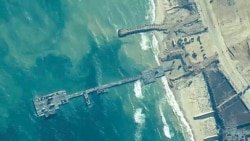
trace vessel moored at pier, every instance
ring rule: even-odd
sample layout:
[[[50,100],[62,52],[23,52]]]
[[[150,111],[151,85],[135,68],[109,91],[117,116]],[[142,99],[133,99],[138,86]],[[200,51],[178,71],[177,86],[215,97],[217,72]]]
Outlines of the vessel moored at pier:
[[[141,75],[135,76],[137,77],[132,77],[125,79],[119,81],[113,82],[99,86],[92,88],[67,95],[66,91],[65,90],[61,90],[53,93],[47,94],[49,95],[34,98],[33,102],[34,104],[37,116],[43,116],[47,117],[51,115],[55,114],[60,105],[68,103],[70,99],[75,98],[81,96],[83,96],[87,106],[91,106],[91,101],[89,97],[89,94],[95,93],[99,94],[103,93],[107,93],[109,88],[115,87],[118,86],[129,83],[134,82],[138,80],[142,80],[143,81],[145,85],[149,84],[155,81],[155,79],[164,76],[166,71],[168,71],[172,70],[172,67],[165,67],[159,66],[159,67],[152,69],[147,70],[142,72]]]
[[[56,110],[60,108],[59,107],[60,105],[68,103],[68,99],[67,94],[65,90],[61,90],[56,92],[48,94],[48,95],[40,97],[36,97],[33,101],[35,108],[37,116],[43,116],[47,117],[56,113]]]

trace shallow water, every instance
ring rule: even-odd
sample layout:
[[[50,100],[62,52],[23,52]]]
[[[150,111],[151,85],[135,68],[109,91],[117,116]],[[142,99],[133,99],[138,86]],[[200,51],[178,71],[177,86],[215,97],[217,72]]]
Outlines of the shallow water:
[[[170,140],[164,134],[164,125],[169,127],[172,141],[184,140],[180,130],[180,125],[167,102],[162,84],[158,82],[147,86],[135,84],[129,84],[111,89],[108,94],[100,96],[90,96],[94,106],[87,108],[81,98],[73,100],[68,104],[61,107],[55,116],[47,119],[35,117],[32,99],[36,96],[44,95],[51,92],[63,89],[70,93],[139,74],[144,69],[157,66],[152,49],[152,35],[146,34],[148,48],[145,49],[142,43],[142,35],[133,35],[122,39],[118,38],[116,33],[119,28],[135,26],[152,22],[152,12],[146,9],[153,9],[147,0],[136,1],[126,0],[121,1],[113,0],[72,0],[58,1],[36,0],[31,2],[2,0],[0,4],[1,8],[0,13],[0,58],[0,136],[1,140],[25,141],[32,140],[51,141],[58,140],[67,141],[72,140],[99,141],[122,140],[126,141],[137,140],[147,141]],[[141,91],[138,99],[135,90]],[[162,115],[167,121],[162,123]],[[159,110],[159,103],[162,108],[162,114]]]

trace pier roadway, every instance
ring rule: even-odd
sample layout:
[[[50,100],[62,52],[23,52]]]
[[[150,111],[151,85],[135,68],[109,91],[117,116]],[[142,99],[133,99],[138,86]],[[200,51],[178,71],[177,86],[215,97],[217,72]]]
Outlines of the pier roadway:
[[[64,90],[57,91],[44,96],[34,98],[33,101],[35,108],[37,117],[38,116],[43,116],[48,117],[56,113],[56,110],[59,109],[59,106],[68,103],[70,99],[75,98],[82,96],[88,106],[91,105],[91,101],[89,98],[89,94],[99,93],[104,93],[108,92],[108,89],[114,87],[133,82],[138,80],[142,80],[144,85],[146,85],[155,82],[155,79],[160,77],[165,76],[165,72],[174,69],[171,67],[165,67],[159,66],[159,67],[151,69],[141,72],[141,75],[134,77],[127,78],[119,81],[113,82],[99,86],[85,90],[80,91],[72,94],[67,95],[66,91]]]
[[[128,35],[139,33],[151,31],[159,31],[168,30],[168,26],[165,24],[154,24],[150,25],[147,25],[133,28],[129,29],[119,29],[118,32],[118,36],[120,37],[124,37]]]
[[[81,91],[71,94],[67,96],[69,98],[67,99],[75,98],[81,96],[85,95],[83,94],[88,94],[96,92],[100,94],[101,93],[109,92],[107,90],[110,88],[125,84],[133,82],[138,80],[141,79],[141,75],[140,75],[136,77],[133,77],[125,79],[119,81],[113,82],[106,84],[96,87]]]
[[[184,26],[182,25],[188,24],[190,26],[197,22],[198,22],[200,16],[198,15],[200,14],[194,14],[189,16],[184,18],[185,19],[180,19],[180,21],[170,21],[167,23],[159,24],[155,24],[140,26],[132,28],[124,29],[119,29],[118,32],[118,37],[124,37],[128,35],[140,33],[144,32],[155,31],[163,31],[172,34],[174,34],[174,31],[178,30],[180,28]]]

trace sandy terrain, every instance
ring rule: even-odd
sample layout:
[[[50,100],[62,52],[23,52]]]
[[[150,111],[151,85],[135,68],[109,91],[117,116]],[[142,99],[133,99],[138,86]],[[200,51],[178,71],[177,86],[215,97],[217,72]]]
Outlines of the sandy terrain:
[[[244,103],[249,109],[250,105],[250,92],[245,90],[249,89],[250,77],[250,9],[249,11],[250,2],[243,0],[222,0],[218,1],[210,0],[193,0],[196,4],[195,8],[187,10],[187,8],[182,7],[185,1],[181,1],[155,0],[156,8],[156,16],[155,23],[160,24],[165,23],[170,25],[173,24],[170,29],[164,32],[169,34],[165,34],[162,32],[155,32],[155,35],[158,41],[160,52],[159,57],[163,58],[163,61],[176,62],[170,59],[180,60],[183,66],[177,65],[178,67],[169,74],[167,74],[176,97],[179,104],[187,120],[192,128],[195,139],[199,141],[210,137],[214,137],[218,134],[218,130],[216,128],[216,124],[210,104],[211,103],[206,84],[203,75],[199,71],[214,60],[219,60],[218,66],[220,70],[230,83],[236,92],[243,100]],[[197,76],[181,77],[176,80],[174,77],[180,75],[182,67],[185,74],[192,72]],[[187,22],[186,17],[191,17],[199,12],[199,16],[195,22]],[[205,29],[204,32],[196,32],[200,29]],[[230,97],[222,103],[229,102]],[[185,52],[176,52],[181,49]],[[187,24],[180,24],[185,21]],[[187,15],[190,11],[190,15],[186,16]],[[174,6],[175,8],[171,7],[170,5]]]
[[[175,94],[177,97],[178,102],[182,108],[185,113],[187,119],[191,126],[192,127],[194,136],[197,141],[200,141],[207,137],[217,135],[218,131],[217,133],[216,125],[214,117],[209,117],[204,119],[196,120],[195,121],[193,117],[206,113],[211,112],[212,110],[210,103],[210,98],[208,94],[207,87],[202,74],[198,75],[188,79],[183,79],[178,80]],[[191,83],[191,85],[187,85]]]
[[[250,23],[249,16],[250,8],[249,10],[250,2],[243,0],[222,0],[220,1],[215,1],[211,4],[213,8],[213,10],[217,18],[219,26],[220,26],[225,42],[227,46],[232,46],[246,39],[250,34]]]
[[[194,120],[193,117],[199,115],[203,113],[210,112],[212,111],[206,85],[203,77],[201,74],[196,77],[189,78],[194,83],[187,87],[187,83],[180,82],[177,87],[179,87],[179,90],[175,90],[175,95],[177,96],[177,100],[180,106],[184,112],[185,117],[188,121],[192,128],[192,131],[195,137],[195,140],[199,141],[204,139],[205,138],[210,136],[217,135],[216,124],[214,118],[212,117],[200,120]],[[155,0],[156,8],[155,23],[158,24],[162,24],[165,18],[165,11],[170,8],[168,3],[166,1],[162,0]],[[154,32],[155,35],[158,41],[159,47],[161,54],[164,50],[165,45],[164,43],[164,39],[167,36],[160,32]]]
[[[210,36],[216,48],[217,54],[218,52],[221,68],[221,69],[224,73],[226,77],[230,80],[230,82],[233,86],[237,92],[239,92],[247,87],[248,85],[246,81],[238,71],[235,66],[236,66],[236,62],[233,61],[230,57],[227,46],[225,43],[221,30],[214,12],[213,13],[213,9],[209,1],[203,1],[195,0],[198,7],[202,14],[201,15],[202,20],[207,27],[208,25]]]
[[[156,6],[155,13],[155,19],[154,23],[157,24],[162,24],[165,18],[165,8],[166,10],[165,5],[167,4],[163,3],[166,1],[162,0],[154,0],[155,2],[155,8]],[[164,46],[163,42],[164,38],[163,34],[160,32],[154,32],[155,36],[158,41],[159,47],[160,52],[162,52],[163,49],[161,48]]]

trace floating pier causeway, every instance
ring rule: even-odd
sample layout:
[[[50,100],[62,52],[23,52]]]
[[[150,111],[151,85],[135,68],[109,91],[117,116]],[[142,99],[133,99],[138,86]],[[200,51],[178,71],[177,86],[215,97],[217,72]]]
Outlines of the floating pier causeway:
[[[56,113],[60,106],[68,103],[70,99],[79,97],[83,97],[83,98],[88,106],[92,105],[89,96],[89,94],[93,94],[95,93],[100,94],[108,92],[108,89],[114,87],[133,82],[138,80],[142,80],[145,86],[146,85],[155,82],[156,79],[165,75],[165,72],[172,70],[172,67],[165,67],[159,66],[159,67],[151,69],[141,72],[141,75],[134,77],[129,78],[114,82],[113,82],[99,86],[85,90],[80,91],[72,94],[67,94],[65,90],[62,90],[54,92],[44,96],[39,97],[35,97],[33,100],[34,106],[36,111],[36,115],[39,117],[43,116],[48,117]]]

